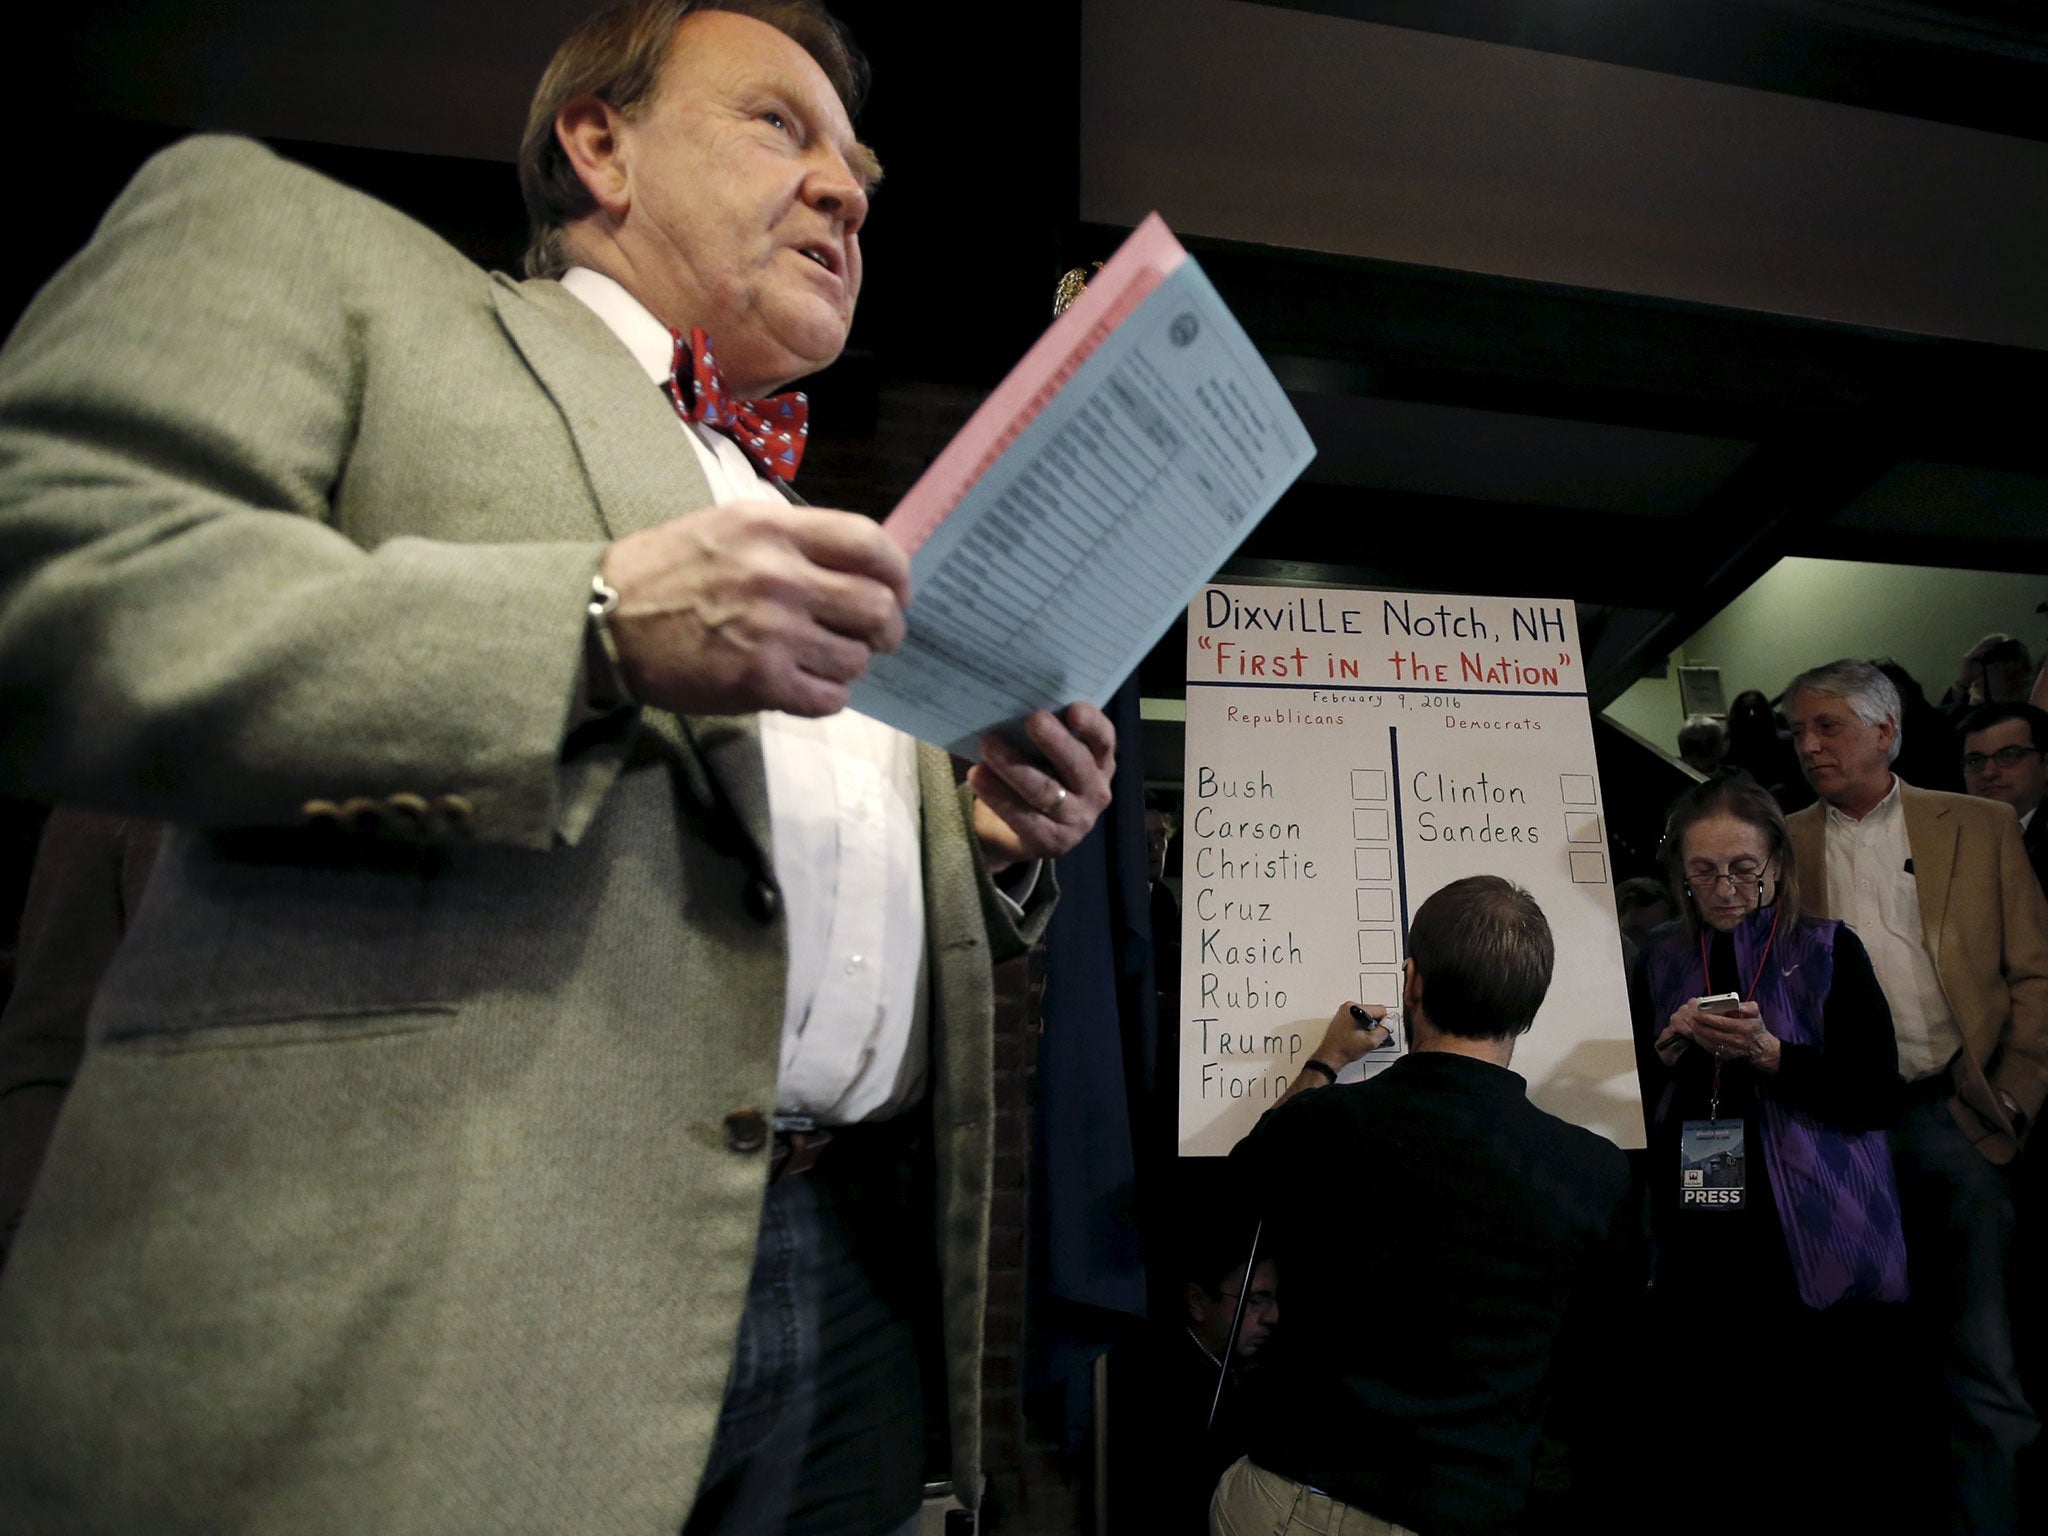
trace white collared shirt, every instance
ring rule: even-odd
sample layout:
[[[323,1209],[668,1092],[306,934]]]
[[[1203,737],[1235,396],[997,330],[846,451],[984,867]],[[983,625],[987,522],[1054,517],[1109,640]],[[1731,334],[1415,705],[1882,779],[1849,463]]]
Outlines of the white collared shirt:
[[[1900,782],[1894,775],[1889,793],[1864,818],[1853,818],[1826,804],[1826,885],[1834,914],[1849,924],[1865,947],[1892,1012],[1901,1076],[1909,1082],[1928,1077],[1946,1065],[1962,1045],[1962,1037],[1927,948],[1915,874],[1909,868],[1911,849],[1900,800]]]
[[[835,1125],[884,1116],[914,1103],[925,1087],[924,916],[919,839],[920,806],[914,741],[850,709],[820,720],[767,711],[759,716],[767,782],[775,871],[783,896],[789,947],[777,1111]],[[670,376],[674,343],[667,328],[614,279],[580,266],[565,273],[561,284],[602,318],[657,385]],[[724,434],[678,420],[718,504],[743,499],[784,499]]]

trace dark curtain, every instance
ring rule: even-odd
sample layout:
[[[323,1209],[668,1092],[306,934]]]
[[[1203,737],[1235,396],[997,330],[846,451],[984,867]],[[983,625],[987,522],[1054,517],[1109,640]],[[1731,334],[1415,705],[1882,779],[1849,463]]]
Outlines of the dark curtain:
[[[1028,1401],[1042,1428],[1071,1451],[1089,1433],[1090,1372],[1094,1359],[1143,1318],[1148,1297],[1139,1228],[1141,1145],[1153,1146],[1159,1070],[1149,907],[1138,691],[1133,678],[1106,707],[1119,739],[1113,802],[1088,838],[1057,864],[1062,896],[1047,935],[1045,986],[1033,1118],[1029,1265],[1031,1370]]]

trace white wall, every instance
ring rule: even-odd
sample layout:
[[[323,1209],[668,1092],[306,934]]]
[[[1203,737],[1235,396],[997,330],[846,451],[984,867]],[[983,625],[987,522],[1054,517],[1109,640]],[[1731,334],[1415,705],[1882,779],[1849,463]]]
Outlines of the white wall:
[[[1664,677],[1649,677],[1640,680],[1610,704],[1602,713],[1675,756],[1676,731],[1682,720],[1675,656]]]
[[[1936,701],[1953,679],[1963,653],[1990,630],[2018,635],[2038,661],[2048,640],[2048,619],[2033,610],[2048,594],[2048,577],[1794,558],[1782,561],[1673,653],[1670,678],[1640,680],[1610,706],[1607,713],[1673,753],[1680,716],[1675,670],[1679,664],[1720,666],[1727,699],[1752,686],[1774,696],[1799,670],[1844,656],[1867,658],[1888,655],[1899,661]]]

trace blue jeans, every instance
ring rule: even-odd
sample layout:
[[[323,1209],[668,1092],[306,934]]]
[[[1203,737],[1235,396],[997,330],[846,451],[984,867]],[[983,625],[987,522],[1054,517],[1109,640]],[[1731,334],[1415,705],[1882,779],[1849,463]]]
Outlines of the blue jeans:
[[[1891,1136],[1908,1251],[1911,1305],[1939,1362],[1948,1393],[1953,1485],[1946,1503],[1950,1530],[1975,1536],[2002,1536],[2019,1528],[2017,1462],[2041,1427],[2020,1383],[2009,1311],[2015,1222],[2012,1168],[1987,1163],[1957,1126],[1944,1102],[1911,1107]]]
[[[917,1323],[934,1276],[932,1228],[920,1201],[905,1192],[916,1184],[892,1147],[880,1159],[861,1154],[835,1160],[836,1146],[816,1170],[772,1184],[764,1204],[750,1283],[713,1447],[682,1536],[881,1536],[915,1525],[924,1484],[925,1424]]]

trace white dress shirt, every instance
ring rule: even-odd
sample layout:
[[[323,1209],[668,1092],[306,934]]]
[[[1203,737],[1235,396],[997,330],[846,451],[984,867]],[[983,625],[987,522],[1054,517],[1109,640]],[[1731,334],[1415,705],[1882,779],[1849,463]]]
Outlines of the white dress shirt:
[[[767,711],[759,716],[766,771],[775,871],[783,896],[789,949],[777,1111],[831,1125],[887,1116],[919,1098],[925,1083],[924,919],[916,755],[912,738],[850,709],[820,720]],[[674,344],[668,329],[615,280],[587,268],[571,268],[561,284],[602,318],[657,385],[670,376]],[[744,499],[784,499],[725,434],[677,420],[705,472],[715,504]]]
[[[1894,775],[1889,793],[1864,818],[1852,818],[1828,804],[1825,811],[1826,877],[1831,906],[1863,942],[1893,1015],[1900,1075],[1909,1082],[1927,1077],[1944,1067],[1962,1046],[1961,1032],[1949,1006],[1926,944],[1915,874],[1907,868],[1912,854],[1901,806],[1898,779]]]

